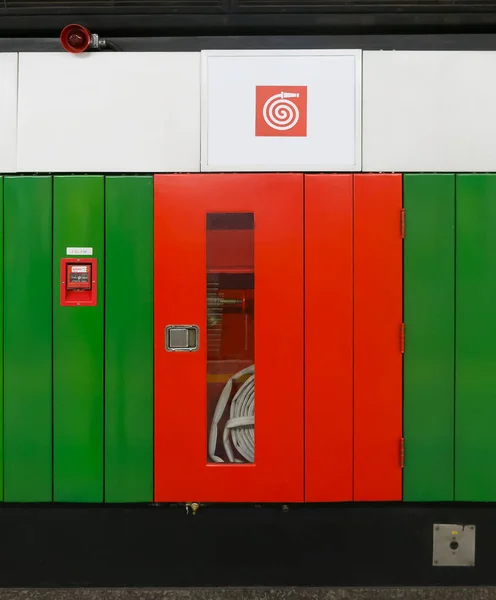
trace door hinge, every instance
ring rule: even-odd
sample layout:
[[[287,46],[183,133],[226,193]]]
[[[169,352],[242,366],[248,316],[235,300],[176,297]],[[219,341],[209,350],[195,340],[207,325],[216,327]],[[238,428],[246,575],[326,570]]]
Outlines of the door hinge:
[[[400,466],[403,470],[404,466],[405,452],[405,448],[404,437],[400,438]]]
[[[401,230],[401,238],[404,239],[405,237],[405,210],[403,207],[400,212],[400,220],[401,226],[400,224]]]
[[[400,349],[402,354],[404,354],[405,350],[405,324],[403,323],[401,323],[400,330]]]

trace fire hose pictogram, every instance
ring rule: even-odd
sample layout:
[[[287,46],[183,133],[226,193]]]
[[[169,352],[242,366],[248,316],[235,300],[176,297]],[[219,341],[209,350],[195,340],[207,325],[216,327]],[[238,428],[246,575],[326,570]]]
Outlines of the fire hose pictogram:
[[[298,123],[300,116],[299,110],[295,103],[288,98],[299,98],[299,93],[280,92],[268,98],[263,107],[263,118],[267,125],[274,129],[282,131],[291,129]]]

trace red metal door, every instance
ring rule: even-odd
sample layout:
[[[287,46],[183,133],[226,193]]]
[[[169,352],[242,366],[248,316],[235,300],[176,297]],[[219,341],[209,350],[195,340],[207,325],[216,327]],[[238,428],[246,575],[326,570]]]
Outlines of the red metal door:
[[[354,501],[393,501],[402,499],[401,443],[402,433],[402,246],[401,220],[402,200],[402,176],[395,174],[360,174],[354,176]]]
[[[155,184],[155,500],[161,502],[300,502],[304,500],[303,393],[303,174],[200,174],[196,175],[156,175]]]
[[[305,500],[311,502],[352,501],[353,495],[353,176],[347,174],[319,175],[305,175]]]

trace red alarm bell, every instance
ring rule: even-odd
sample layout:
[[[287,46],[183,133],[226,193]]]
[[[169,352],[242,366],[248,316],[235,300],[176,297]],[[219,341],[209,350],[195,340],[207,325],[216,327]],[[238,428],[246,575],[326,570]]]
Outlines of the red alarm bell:
[[[87,50],[91,43],[92,39],[91,33],[84,26],[77,24],[69,24],[61,31],[60,40],[61,44],[65,50],[71,53],[81,53]]]

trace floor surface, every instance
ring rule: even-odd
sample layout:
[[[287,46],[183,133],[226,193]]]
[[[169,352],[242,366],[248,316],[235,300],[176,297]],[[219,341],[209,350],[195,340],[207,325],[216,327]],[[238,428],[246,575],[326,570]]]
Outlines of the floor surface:
[[[197,600],[392,600],[496,600],[496,588],[469,587],[471,588],[431,587],[433,588],[278,588],[274,589],[252,588],[240,588],[222,589],[218,588],[172,589],[151,588],[105,589],[0,589],[0,600]]]

